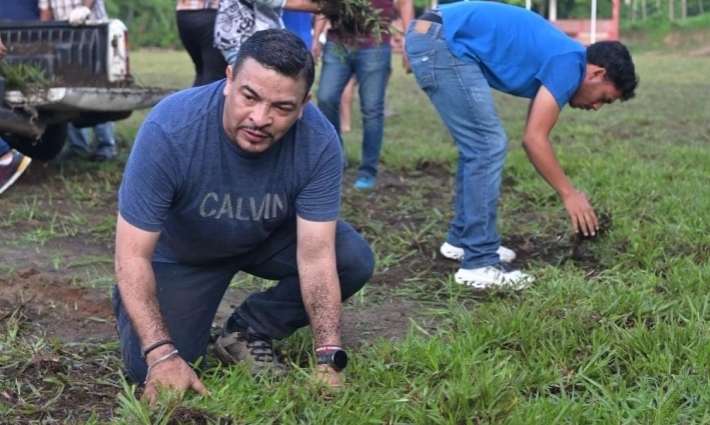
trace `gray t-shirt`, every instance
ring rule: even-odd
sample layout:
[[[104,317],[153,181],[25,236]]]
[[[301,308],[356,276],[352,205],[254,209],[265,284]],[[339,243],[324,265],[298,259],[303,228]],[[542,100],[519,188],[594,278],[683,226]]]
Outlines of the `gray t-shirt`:
[[[166,98],[153,108],[139,130],[126,167],[119,193],[119,210],[123,218],[131,224],[145,231],[162,231],[152,260],[199,265],[214,264],[252,250],[282,225],[297,216],[310,221],[330,221],[338,218],[343,164],[340,142],[333,127],[313,104],[306,105],[302,116],[281,139],[261,154],[251,154],[242,150],[227,137],[222,124],[224,80],[209,85],[180,91]]]

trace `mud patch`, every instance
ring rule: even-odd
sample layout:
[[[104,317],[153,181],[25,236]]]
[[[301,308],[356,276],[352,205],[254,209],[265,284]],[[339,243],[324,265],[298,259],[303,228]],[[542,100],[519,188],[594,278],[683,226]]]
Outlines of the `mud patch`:
[[[56,338],[64,342],[85,342],[93,340],[103,341],[115,338],[113,318],[108,294],[104,291],[72,285],[71,280],[40,273],[33,269],[25,269],[17,272],[15,276],[0,279],[0,322],[19,311],[30,321],[40,326],[46,332],[47,336]]]

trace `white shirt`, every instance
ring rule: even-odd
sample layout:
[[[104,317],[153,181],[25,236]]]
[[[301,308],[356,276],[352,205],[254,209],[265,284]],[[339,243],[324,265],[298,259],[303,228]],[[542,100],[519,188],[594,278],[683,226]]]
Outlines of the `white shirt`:
[[[55,21],[60,21],[68,20],[70,12],[79,7],[83,6],[83,0],[39,0],[38,5],[40,10],[51,10]],[[95,0],[90,10],[92,12],[88,19],[91,20],[106,20],[107,16],[104,5],[103,0]]]

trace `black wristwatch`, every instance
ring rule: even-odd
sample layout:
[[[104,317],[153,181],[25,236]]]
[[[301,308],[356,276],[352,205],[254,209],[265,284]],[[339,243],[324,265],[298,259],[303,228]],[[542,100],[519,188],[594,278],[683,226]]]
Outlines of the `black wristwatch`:
[[[348,363],[348,357],[345,351],[341,349],[337,349],[335,350],[321,353],[317,353],[317,365],[329,365],[334,369],[339,372],[345,369]]]

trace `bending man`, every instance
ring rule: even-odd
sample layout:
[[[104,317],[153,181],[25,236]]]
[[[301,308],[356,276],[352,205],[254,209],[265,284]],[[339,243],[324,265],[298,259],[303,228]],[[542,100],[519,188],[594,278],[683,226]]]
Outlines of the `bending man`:
[[[445,5],[438,11],[426,13],[410,25],[406,38],[405,49],[417,82],[430,98],[459,149],[454,210],[455,214],[441,252],[445,257],[463,261],[455,277],[456,282],[480,288],[493,288],[507,285],[519,288],[531,282],[532,278],[507,264],[515,258],[515,252],[501,246],[496,224],[502,170],[507,150],[507,137],[496,111],[491,89],[531,99],[523,140],[525,151],[538,172],[559,194],[570,217],[575,231],[594,235],[598,227],[597,218],[586,195],[575,188],[557,161],[549,136],[565,104],[585,110],[596,110],[618,99],[632,99],[638,80],[630,54],[621,43],[609,41],[595,43],[587,48],[569,37],[540,16],[523,8],[494,2],[472,1]]]

